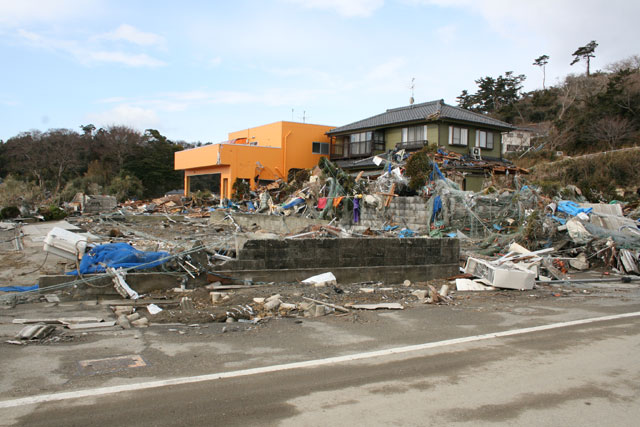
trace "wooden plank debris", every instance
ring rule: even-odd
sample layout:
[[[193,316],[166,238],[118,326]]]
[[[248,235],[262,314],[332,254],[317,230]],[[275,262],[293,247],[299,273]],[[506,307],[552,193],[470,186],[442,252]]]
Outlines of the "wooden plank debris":
[[[342,306],[337,305],[329,303],[306,297],[303,297],[303,299],[319,304],[332,308],[333,308],[338,311],[340,311],[346,313],[350,312],[348,309]]]

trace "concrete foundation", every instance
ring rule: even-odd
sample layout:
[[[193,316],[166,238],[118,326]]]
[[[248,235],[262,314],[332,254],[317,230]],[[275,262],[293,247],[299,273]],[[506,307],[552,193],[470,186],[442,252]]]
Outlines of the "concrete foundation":
[[[154,290],[158,290],[169,289],[180,286],[183,276],[181,273],[150,272],[152,273],[130,273],[125,276],[126,283],[134,290],[140,294],[148,293]],[[83,275],[85,279],[100,277],[89,282],[92,286],[83,283],[78,285],[76,289],[78,294],[89,296],[96,295],[112,295],[120,298],[113,285],[112,278],[104,274],[98,275]],[[52,286],[75,281],[81,279],[77,276],[63,275],[48,275],[39,277],[38,284],[41,289],[45,289]],[[196,282],[192,279],[187,284],[188,287],[206,284],[206,277],[204,276],[198,277]]]
[[[387,283],[401,283],[406,279],[414,281],[424,281],[452,276],[459,273],[459,241],[455,239],[435,239],[413,238],[409,239],[387,238],[345,238],[341,239],[253,240],[248,240],[238,254],[237,259],[225,263],[215,268],[218,273],[235,278],[272,282],[286,282],[299,281],[314,275],[330,271],[335,275],[339,282],[350,283],[375,280]]]

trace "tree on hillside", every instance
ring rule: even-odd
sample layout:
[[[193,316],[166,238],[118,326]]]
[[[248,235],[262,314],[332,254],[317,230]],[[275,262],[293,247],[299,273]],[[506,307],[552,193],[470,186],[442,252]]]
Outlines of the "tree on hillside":
[[[609,145],[610,149],[615,149],[623,142],[632,135],[633,130],[633,126],[631,122],[624,117],[605,117],[594,123],[591,127],[591,133],[596,142],[605,142]]]
[[[154,129],[147,129],[144,134],[145,140],[142,144],[137,145],[132,153],[128,156],[124,166],[124,171],[140,179],[144,187],[144,195],[147,197],[155,197],[160,196],[167,191],[183,187],[181,171],[174,170],[174,153],[184,148],[169,140]]]
[[[54,129],[47,131],[44,135],[45,145],[51,170],[55,183],[54,194],[58,194],[62,187],[67,175],[74,175],[82,166],[82,155],[83,147],[80,140],[80,136],[74,131],[67,129]]]
[[[478,91],[474,94],[470,94],[467,90],[463,90],[461,94],[457,99],[460,107],[474,111],[484,113],[496,114],[506,121],[513,118],[513,112],[510,108],[521,96],[522,83],[526,78],[524,74],[514,75],[513,71],[507,71],[503,76],[501,75],[495,78],[489,76],[481,78],[475,81],[478,86]]]
[[[110,177],[114,177],[120,173],[128,156],[132,153],[137,145],[142,144],[145,138],[140,132],[126,126],[117,125],[104,128],[100,128],[95,134],[93,139],[91,160],[97,159],[104,163],[106,168],[110,171]]]
[[[541,56],[534,60],[534,62],[532,65],[540,66],[542,68],[543,74],[543,83],[542,81],[543,86],[543,90],[545,90],[546,70],[546,64],[547,64],[550,57],[547,55],[541,55]]]
[[[48,165],[47,151],[44,147],[42,139],[42,132],[33,130],[35,131],[23,132],[14,137],[9,138],[3,146],[2,175],[12,174],[26,178],[26,180],[34,180],[41,189],[45,189],[45,183],[47,179],[46,169]]]
[[[589,76],[590,74],[590,59],[595,57],[594,51],[598,45],[598,43],[592,40],[592,41],[585,45],[578,48],[572,55],[574,58],[570,65],[573,65],[577,63],[581,60],[586,60],[586,75]]]

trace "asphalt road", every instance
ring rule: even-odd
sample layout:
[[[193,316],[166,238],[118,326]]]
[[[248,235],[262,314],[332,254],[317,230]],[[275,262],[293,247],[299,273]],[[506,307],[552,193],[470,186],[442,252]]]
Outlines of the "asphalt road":
[[[550,325],[569,320],[595,318],[609,314],[638,312],[636,303],[597,310],[573,307],[570,314],[540,321],[533,315],[524,325],[487,324],[487,314],[466,313],[465,322],[481,326],[461,335],[459,328],[439,324],[440,336],[415,333],[405,340],[370,343],[364,347],[359,339],[341,337],[343,351],[336,352],[329,341],[324,349],[307,353],[300,351],[293,357],[252,360],[251,342],[243,343],[248,361],[209,372],[239,372],[239,376],[109,394],[100,394],[36,404],[20,404],[0,410],[0,424],[33,426],[194,425],[421,425],[527,425],[636,426],[640,417],[640,365],[637,360],[640,347],[640,316],[520,333],[516,335],[485,339],[472,339],[468,342],[442,342],[452,338],[477,337],[477,333],[520,330],[532,326]],[[385,354],[356,360],[250,374],[241,370],[292,363],[304,360],[324,360],[329,357],[359,355],[364,352],[425,343],[441,343],[399,354]],[[126,380],[131,387],[160,379],[179,377],[165,365],[165,374],[147,377],[137,371]],[[388,315],[379,330],[406,321],[409,325],[420,313]],[[92,386],[86,382],[81,389],[90,391],[124,382],[106,375]],[[274,330],[271,338],[278,336],[284,341],[294,339],[295,334],[281,334]],[[208,373],[184,368],[179,373],[198,375]],[[74,384],[63,385],[55,393],[74,389]],[[174,358],[173,363],[189,363],[189,358]],[[0,404],[20,397],[8,397],[4,392]],[[21,397],[39,395],[37,389]]]

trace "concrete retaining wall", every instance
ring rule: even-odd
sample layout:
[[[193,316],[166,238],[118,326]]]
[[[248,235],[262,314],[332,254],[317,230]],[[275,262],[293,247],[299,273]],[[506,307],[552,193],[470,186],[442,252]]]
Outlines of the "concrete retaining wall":
[[[375,280],[390,283],[399,283],[406,279],[414,281],[425,281],[437,278],[445,278],[459,273],[459,241],[455,239],[433,239],[415,238],[409,239],[387,238],[346,238],[340,239],[253,240],[247,241],[235,260],[220,265],[216,270],[222,274],[233,277],[265,281],[299,281],[313,275],[329,271],[333,272],[339,282],[350,283]]]
[[[361,222],[355,225],[360,227],[376,229],[380,229],[385,221],[391,221],[398,224],[402,227],[406,227],[416,231],[428,231],[427,219],[428,217],[427,202],[421,197],[395,197],[386,209],[379,211],[374,207],[366,205],[361,209]]]

